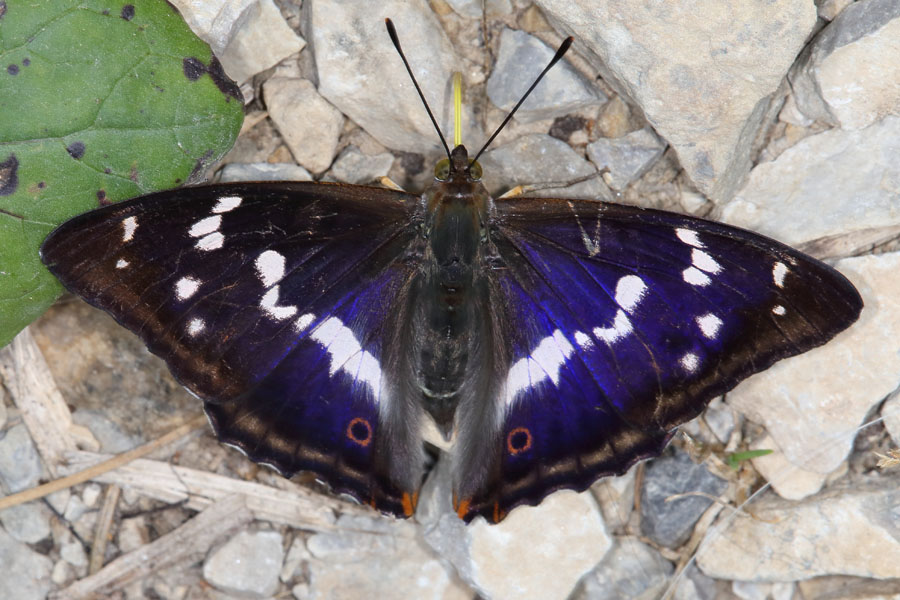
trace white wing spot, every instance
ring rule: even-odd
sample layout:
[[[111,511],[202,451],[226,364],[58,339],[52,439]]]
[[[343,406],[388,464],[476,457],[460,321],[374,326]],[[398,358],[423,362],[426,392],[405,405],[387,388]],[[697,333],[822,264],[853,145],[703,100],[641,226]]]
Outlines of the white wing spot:
[[[692,261],[693,265],[702,270],[714,274],[720,272],[722,268],[710,255],[701,250],[695,249],[692,252]]]
[[[315,319],[315,315],[311,313],[307,313],[298,318],[295,324],[295,331],[300,332],[304,331]]]
[[[196,293],[200,286],[201,282],[198,280],[191,277],[182,277],[176,284],[176,295],[177,299],[182,301],[188,299]]]
[[[711,283],[710,279],[707,275],[697,268],[692,266],[683,271],[683,279],[688,283],[698,286],[705,286]]]
[[[676,228],[676,234],[679,239],[686,244],[696,248],[703,248],[706,246],[699,240],[698,235],[695,231],[683,228]]]
[[[212,210],[213,213],[226,213],[238,207],[242,202],[242,198],[235,196],[225,196],[218,199],[218,202]]]
[[[224,241],[224,237],[220,232],[216,231],[203,237],[195,243],[195,248],[202,251],[209,251],[218,249],[222,247]]]
[[[278,282],[283,278],[285,271],[285,257],[276,251],[266,250],[256,259],[255,264],[258,275],[264,287],[268,288]]]
[[[274,286],[266,292],[261,301],[260,306],[267,315],[277,320],[285,320],[295,315],[298,310],[296,306],[278,306],[279,294],[279,286]]]
[[[696,371],[700,364],[699,357],[694,353],[687,353],[680,359],[680,363],[687,372],[692,373]]]
[[[343,324],[341,320],[335,317],[330,317],[314,330],[310,337],[325,347],[331,358],[329,373],[332,377],[338,370],[342,370],[352,377],[369,385],[377,403],[380,399],[381,384],[382,374],[379,363],[373,355],[362,348],[352,331]]]
[[[195,223],[188,232],[191,237],[203,237],[218,230],[221,224],[222,217],[218,214],[213,216],[207,217]]]
[[[784,306],[780,305],[776,305],[772,310],[773,313],[780,316],[786,314],[786,310]]]
[[[130,216],[122,221],[123,227],[123,235],[122,242],[130,242],[133,238],[138,225],[136,217]]]
[[[714,339],[717,335],[721,326],[723,325],[723,321],[719,317],[711,313],[697,317],[696,321],[704,336],[710,339]]]
[[[773,267],[773,279],[776,286],[780,288],[784,288],[784,278],[788,271],[787,266],[781,262],[776,262]]]
[[[205,322],[201,319],[197,318],[193,318],[188,324],[187,328],[187,332],[190,336],[194,336],[203,331],[206,326]]]
[[[593,330],[594,336],[610,345],[634,331],[632,325],[626,314],[623,310],[618,310],[614,319],[613,326],[604,328],[598,327]]]
[[[560,368],[574,352],[574,348],[562,332],[558,328],[553,334],[542,339],[529,357],[522,358],[515,362],[508,372],[506,387],[506,401],[507,405],[511,404],[518,393],[523,390],[535,386],[543,380],[548,378],[555,385],[559,384]]]
[[[121,269],[126,268],[129,264],[129,262],[123,259],[119,259],[116,263],[116,267],[117,269]]]
[[[637,305],[643,297],[647,289],[647,287],[640,277],[633,275],[628,275],[619,279],[616,286],[615,299],[617,303],[621,308],[630,313]]]
[[[593,340],[586,333],[579,331],[575,331],[574,336],[576,342],[581,348],[586,350],[591,348],[593,345]]]

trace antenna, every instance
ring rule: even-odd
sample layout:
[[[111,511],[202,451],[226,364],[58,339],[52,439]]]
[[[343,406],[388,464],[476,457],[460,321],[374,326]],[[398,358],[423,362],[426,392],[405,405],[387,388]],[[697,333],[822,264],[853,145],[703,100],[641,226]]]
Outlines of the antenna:
[[[474,163],[487,148],[511,119],[515,113],[545,75],[563,56],[568,50],[573,42],[573,37],[570,36],[565,39],[559,47],[554,56],[548,64],[514,107],[509,113],[504,120],[470,162]]]
[[[434,116],[414,76],[410,66],[401,48],[399,40],[394,26],[390,18],[386,18],[385,23],[392,42],[400,56],[418,93],[435,128],[444,147],[449,160],[451,157],[451,153],[446,141]]]

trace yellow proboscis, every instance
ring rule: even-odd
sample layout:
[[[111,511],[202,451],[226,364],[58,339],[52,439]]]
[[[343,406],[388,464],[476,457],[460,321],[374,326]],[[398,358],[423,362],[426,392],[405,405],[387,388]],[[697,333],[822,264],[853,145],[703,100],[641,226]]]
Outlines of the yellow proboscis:
[[[459,71],[453,73],[453,90],[454,112],[454,147],[461,145],[462,141],[462,75]]]

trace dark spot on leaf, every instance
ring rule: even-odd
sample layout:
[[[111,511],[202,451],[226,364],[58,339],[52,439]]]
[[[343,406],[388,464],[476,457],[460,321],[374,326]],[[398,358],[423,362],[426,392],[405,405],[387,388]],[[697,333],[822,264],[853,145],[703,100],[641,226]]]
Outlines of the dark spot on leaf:
[[[16,190],[18,186],[18,180],[17,171],[19,164],[17,159],[14,154],[10,154],[8,158],[0,164],[0,196],[7,196],[13,194]]]
[[[30,59],[26,57],[27,58],[23,58],[22,62],[23,66],[27,67],[28,66],[30,65]]]
[[[583,129],[587,126],[588,122],[585,118],[578,116],[568,115],[562,117],[556,118],[550,128],[549,135],[563,141],[568,141],[569,137],[575,132]]]
[[[136,183],[138,182],[138,173],[137,169],[136,164],[132,164],[129,175],[130,180],[131,180]]]
[[[10,64],[7,68],[7,72],[11,75],[16,75],[19,73],[19,69],[18,65],[14,64]]]
[[[82,141],[77,141],[70,144],[66,149],[72,158],[77,159],[82,158],[85,152],[85,145]]]
[[[132,20],[135,15],[135,7],[129,4],[122,7],[121,13],[121,18],[122,18],[128,21]]]
[[[0,1],[0,18],[1,20],[6,13],[7,9],[7,3],[4,1]]]
[[[104,173],[106,174],[110,174],[111,173],[111,169],[107,167],[107,168],[104,169]]]
[[[204,64],[195,58],[190,57],[183,60],[183,72],[189,81],[195,81],[206,72],[206,68]]]
[[[240,102],[244,102],[238,85],[226,75],[219,61],[214,55],[209,66],[204,65],[201,61],[193,57],[183,58],[183,70],[186,77],[191,81],[196,81],[204,74],[209,74],[213,81],[220,91],[227,96],[233,97]]]
[[[37,187],[40,189],[44,189],[42,188],[46,187],[46,183],[43,181],[39,181],[41,182],[38,182]]]
[[[98,201],[99,206],[105,206],[111,204],[107,199],[105,190],[101,189],[96,192],[96,196]]]
[[[105,16],[108,16],[110,13],[109,9],[105,9],[101,11],[101,14]]]
[[[175,184],[178,185],[180,185],[182,181],[182,179],[180,178],[176,178],[175,180]]]

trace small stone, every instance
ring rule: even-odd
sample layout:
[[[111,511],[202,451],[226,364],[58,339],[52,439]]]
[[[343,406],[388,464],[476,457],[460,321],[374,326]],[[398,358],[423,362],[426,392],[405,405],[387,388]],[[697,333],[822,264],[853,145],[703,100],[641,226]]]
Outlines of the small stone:
[[[72,524],[76,521],[89,510],[81,498],[73,494],[69,499],[63,514],[64,518]]]
[[[20,424],[9,428],[0,440],[0,481],[10,493],[13,493],[36,486],[40,480],[42,469],[39,456],[26,427]]]
[[[266,81],[263,86],[263,94],[270,117],[275,124],[297,162],[313,173],[320,173],[326,170],[332,162],[336,150],[344,119],[342,114],[322,97],[309,80],[276,77]]]
[[[633,537],[618,538],[614,546],[597,567],[584,577],[571,600],[617,600],[625,598],[659,598],[668,585],[670,576],[674,570],[673,564],[664,559],[658,551]]]
[[[127,433],[117,424],[99,411],[84,409],[73,412],[73,423],[87,427],[100,444],[100,451],[105,453],[116,454],[129,450],[141,444],[142,440],[138,437]]]
[[[306,169],[293,163],[230,163],[223,166],[219,174],[219,182],[250,181],[312,181],[313,177]]]
[[[641,491],[641,532],[658,544],[672,548],[680,547],[690,536],[696,522],[712,503],[711,499],[695,495],[689,495],[668,501],[669,496],[698,492],[713,496],[721,495],[728,486],[726,481],[715,476],[702,465],[695,464],[685,452],[677,451],[672,455],[667,455],[652,461],[647,466]]]
[[[614,139],[601,139],[588,145],[587,152],[589,158],[601,171],[606,170],[610,173],[606,183],[614,190],[623,191],[629,184],[638,179],[650,169],[655,161],[661,157],[666,147],[665,143],[661,140],[649,129],[642,129]]]
[[[608,138],[618,138],[623,136],[632,131],[632,120],[631,111],[627,104],[618,96],[614,96],[601,110],[596,126],[597,131],[601,137]]]
[[[305,583],[299,583],[291,588],[291,592],[296,600],[308,600],[312,597],[309,584]]]
[[[750,444],[750,450],[774,450],[771,454],[752,459],[753,465],[763,478],[771,484],[773,491],[783,498],[790,500],[800,500],[820,491],[828,478],[828,475],[809,470],[793,464],[788,459],[780,450],[775,440],[767,434]]]
[[[738,581],[732,582],[732,591],[736,596],[742,600],[793,600],[796,588],[796,584],[792,582],[764,583],[758,583]]]
[[[535,37],[523,31],[504,29],[501,34],[499,54],[494,68],[487,82],[487,94],[494,105],[506,111],[511,110],[554,54],[554,50]],[[557,117],[591,106],[598,106],[606,102],[607,98],[586,79],[563,60],[550,70],[521,106],[515,116],[518,121],[527,122]]]
[[[51,581],[58,586],[62,587],[74,580],[77,577],[74,569],[70,563],[64,560],[58,560],[53,566],[51,574]]]
[[[117,543],[119,548],[123,553],[135,550],[145,545],[150,541],[150,537],[145,518],[142,516],[135,517],[122,520],[118,528],[117,535]]]
[[[479,159],[484,171],[484,183],[493,195],[519,185],[546,184],[547,188],[542,187],[531,195],[584,198],[606,198],[609,192],[605,185],[598,179],[596,168],[578,154],[567,144],[546,134],[530,134],[521,137],[512,142],[488,151]]]
[[[84,548],[80,541],[73,536],[69,535],[64,537],[60,544],[60,554],[61,558],[77,569],[81,570],[87,567],[88,562],[88,558]]]
[[[247,12],[243,24],[234,31],[234,35],[220,56],[225,72],[238,83],[245,82],[258,73],[270,68],[289,56],[299,53],[307,43],[295,33],[284,20],[279,9],[272,0],[258,0]]]
[[[887,115],[900,115],[900,62],[896,58],[900,53],[900,4],[895,0],[869,0],[851,4],[819,33],[804,55],[806,60],[791,73],[791,81],[799,109],[809,118],[840,125],[842,129],[863,129]]]
[[[0,579],[0,598],[6,598],[18,600],[45,600],[51,588],[50,581],[52,562],[49,558],[34,551],[27,545],[14,539],[0,528],[0,563],[3,575]]]
[[[254,532],[242,531],[233,537],[222,546],[210,553],[203,566],[203,577],[208,582],[226,593],[261,598],[272,596],[278,589],[278,577],[284,557],[281,534],[274,531],[262,531]]]
[[[102,493],[102,488],[99,484],[93,483],[87,483],[81,497],[85,506],[89,508],[95,508]]]
[[[45,498],[54,511],[60,514],[64,513],[65,509],[72,494],[70,489],[64,489],[50,494]]]
[[[371,184],[387,174],[394,162],[394,156],[388,152],[372,156],[364,154],[354,147],[348,147],[336,159],[329,172],[330,178],[336,181],[354,184]]]
[[[8,533],[14,538],[19,541],[31,544],[37,543],[47,537],[50,533],[49,521],[53,517],[46,508],[38,503],[33,502],[14,506],[0,512],[0,521]]]

